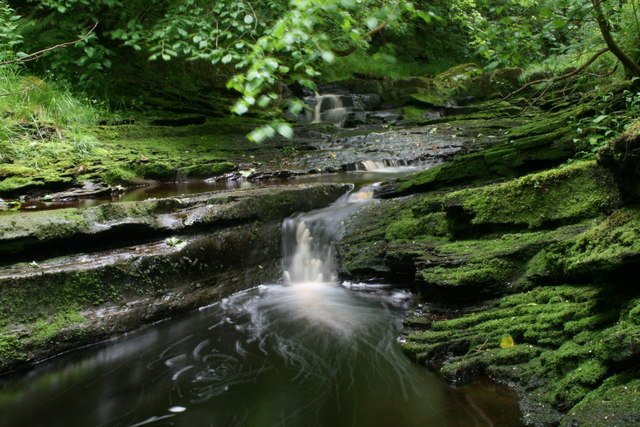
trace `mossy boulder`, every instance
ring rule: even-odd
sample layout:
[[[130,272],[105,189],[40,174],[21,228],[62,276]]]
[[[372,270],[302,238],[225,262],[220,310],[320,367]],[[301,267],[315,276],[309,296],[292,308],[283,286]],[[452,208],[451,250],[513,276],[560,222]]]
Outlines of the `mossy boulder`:
[[[402,345],[407,353],[437,369],[451,382],[462,384],[487,376],[516,388],[524,396],[521,405],[525,419],[540,425],[607,425],[605,416],[612,416],[612,426],[624,419],[632,424],[639,422],[640,412],[637,407],[622,408],[623,403],[635,402],[634,387],[638,380],[632,375],[619,375],[626,365],[633,362],[638,356],[638,338],[640,331],[637,325],[632,327],[625,321],[631,306],[636,307],[636,303],[629,304],[623,295],[616,294],[616,285],[604,286],[567,286],[541,287],[506,297],[479,310],[467,311],[460,317],[432,322],[424,331],[411,333]],[[616,416],[606,404],[610,399],[621,412]],[[630,350],[621,351],[619,342],[624,342],[623,346]],[[621,333],[626,334],[625,340],[620,338]]]
[[[464,233],[473,228],[525,227],[531,229],[552,225],[566,224],[610,212],[621,203],[617,188],[610,174],[591,161],[526,176],[504,183],[452,192],[443,199],[450,225],[457,232]]]
[[[344,276],[363,279],[367,274],[382,277],[388,280],[409,281],[431,296],[443,299],[462,301],[489,295],[497,295],[520,286],[528,287],[531,280],[541,280],[553,274],[562,274],[567,269],[546,259],[554,253],[551,248],[574,244],[576,238],[594,225],[592,218],[602,218],[612,213],[621,202],[610,173],[590,161],[569,166],[529,175],[502,183],[403,199],[392,199],[362,209],[347,225],[347,232],[338,246]]]
[[[537,281],[555,281],[570,280],[578,282],[609,279],[626,280],[633,281],[640,272],[640,210],[636,207],[627,207],[615,211],[609,216],[604,219],[597,221],[588,229],[572,240],[551,245],[531,260],[527,274]]]
[[[611,170],[624,196],[631,201],[640,201],[640,121],[636,121],[618,138],[612,141],[598,152],[598,160],[601,165]]]

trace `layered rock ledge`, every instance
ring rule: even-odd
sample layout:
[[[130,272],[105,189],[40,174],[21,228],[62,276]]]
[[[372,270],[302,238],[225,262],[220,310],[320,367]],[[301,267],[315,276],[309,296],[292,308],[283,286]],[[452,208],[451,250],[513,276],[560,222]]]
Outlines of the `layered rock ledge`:
[[[601,151],[598,162],[586,161],[560,165],[568,156],[567,130],[557,127],[532,135],[520,137],[490,149],[459,157],[449,163],[382,186],[378,194],[385,199],[363,208],[349,223],[339,249],[343,277],[362,281],[374,277],[413,288],[420,296],[406,323],[402,346],[415,360],[439,371],[450,383],[465,384],[485,377],[514,388],[520,394],[523,419],[527,424],[544,426],[565,425],[637,425],[640,421],[640,315],[640,292],[635,284],[640,271],[640,212],[637,188],[638,176],[638,124]],[[532,123],[529,130],[542,128]]]
[[[329,184],[278,187],[211,193],[165,199],[118,203],[91,208],[21,213],[0,216],[2,258],[5,265],[0,271],[0,371],[5,371],[50,357],[63,351],[99,341],[149,323],[182,313],[212,303],[229,294],[262,283],[278,280],[281,269],[281,221],[294,213],[324,207],[346,192],[350,186]],[[20,262],[7,264],[9,258]]]

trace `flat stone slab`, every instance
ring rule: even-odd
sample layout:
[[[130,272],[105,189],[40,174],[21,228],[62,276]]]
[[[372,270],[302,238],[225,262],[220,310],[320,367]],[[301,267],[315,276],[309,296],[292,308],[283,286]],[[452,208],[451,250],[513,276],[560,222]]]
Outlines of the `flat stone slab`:
[[[69,254],[92,248],[99,249],[134,243],[189,230],[214,229],[257,221],[281,220],[294,213],[326,206],[348,190],[350,186],[339,184],[309,184],[202,193],[193,195],[133,202],[112,203],[88,208],[75,208],[33,212],[22,212],[0,215],[0,264],[7,264],[13,261],[29,261],[52,255]]]

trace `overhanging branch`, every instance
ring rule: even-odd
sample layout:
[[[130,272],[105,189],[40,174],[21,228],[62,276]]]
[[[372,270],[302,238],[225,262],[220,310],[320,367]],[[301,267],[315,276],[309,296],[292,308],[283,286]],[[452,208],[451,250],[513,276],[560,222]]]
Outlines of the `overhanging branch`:
[[[553,78],[545,79],[540,79],[527,83],[518,89],[510,93],[501,99],[489,105],[489,107],[497,104],[504,101],[513,96],[534,85],[547,82],[554,83],[571,77],[581,72],[587,68],[601,55],[606,52],[610,50],[608,47],[602,49],[598,51],[582,65],[574,70],[565,74]]]
[[[385,21],[366,33],[362,35],[360,39],[363,40],[367,39],[378,33],[388,25],[388,21]],[[338,56],[343,56],[341,57],[348,56],[356,50],[356,46],[352,46],[347,49],[339,51],[333,51]]]
[[[0,66],[7,65],[15,63],[22,63],[31,61],[36,60],[47,54],[52,51],[57,49],[66,47],[83,41],[89,37],[93,32],[99,23],[97,21],[82,37],[76,40],[59,44],[24,56],[20,58],[17,58],[12,60],[0,62]]]

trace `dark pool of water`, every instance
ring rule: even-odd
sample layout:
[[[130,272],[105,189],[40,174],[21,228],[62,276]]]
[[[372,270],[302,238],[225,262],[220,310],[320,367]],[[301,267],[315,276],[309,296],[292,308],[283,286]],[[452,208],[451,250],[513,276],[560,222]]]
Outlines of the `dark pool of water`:
[[[155,325],[101,345],[70,353],[42,364],[25,374],[0,377],[0,426],[257,426],[372,426],[520,426],[520,415],[512,395],[482,384],[455,389],[446,385],[432,373],[410,361],[400,350],[396,338],[410,297],[408,293],[367,286],[356,291],[339,286],[308,284],[285,286],[276,284],[257,287],[179,319]]]

